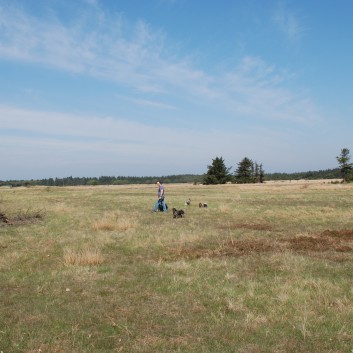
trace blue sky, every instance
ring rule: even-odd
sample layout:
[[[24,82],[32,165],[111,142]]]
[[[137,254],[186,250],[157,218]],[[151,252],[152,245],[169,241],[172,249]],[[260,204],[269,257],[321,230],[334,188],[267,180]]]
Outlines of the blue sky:
[[[1,157],[0,180],[77,176],[157,176],[188,173],[195,174],[205,173],[213,158],[222,156],[233,172],[244,156],[263,164],[264,172],[289,172],[337,168],[336,157],[344,147],[352,150],[353,112],[352,88],[353,36],[353,0],[251,0],[245,1],[205,0],[0,0],[0,153]]]

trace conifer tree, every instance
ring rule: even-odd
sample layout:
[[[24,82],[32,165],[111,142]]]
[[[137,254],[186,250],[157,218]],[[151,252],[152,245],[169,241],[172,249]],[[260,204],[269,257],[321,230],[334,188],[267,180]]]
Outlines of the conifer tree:
[[[256,162],[255,161],[254,168],[254,174],[253,178],[255,183],[259,183],[260,181],[260,167],[258,163]]]
[[[238,163],[238,167],[236,171],[235,172],[235,179],[237,183],[253,183],[254,181],[254,164],[252,160],[246,157],[242,159],[242,161]]]
[[[225,162],[222,157],[216,157],[216,158],[212,160],[212,165],[207,166],[208,170],[207,172],[203,177],[203,183],[207,185],[210,184],[224,184],[229,181],[231,181],[231,176],[230,171],[231,167],[229,168],[226,167]]]
[[[264,182],[265,174],[263,169],[263,165],[256,162],[254,162],[250,159],[246,157],[242,159],[242,161],[238,163],[238,167],[236,171],[235,172],[235,182],[238,183],[262,183]]]
[[[265,171],[264,173],[262,162],[259,167],[259,182],[262,183],[264,182],[265,175]]]
[[[341,151],[340,155],[336,157],[337,160],[339,164],[341,175],[343,179],[344,182],[346,182],[352,178],[352,175],[353,165],[350,161],[350,152],[348,148],[342,148]]]

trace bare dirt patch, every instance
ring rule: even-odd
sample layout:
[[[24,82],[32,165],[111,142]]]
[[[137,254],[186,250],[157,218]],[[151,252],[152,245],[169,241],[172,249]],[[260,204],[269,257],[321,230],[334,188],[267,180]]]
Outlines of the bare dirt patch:
[[[324,253],[348,253],[353,252],[353,230],[342,230],[338,231],[326,230],[318,234],[306,235],[301,235],[285,238],[279,240],[275,239],[249,239],[237,240],[233,239],[214,246],[207,246],[199,244],[191,244],[175,249],[170,249],[170,255],[164,260],[187,259],[210,258],[233,256],[235,257],[242,256],[247,256],[257,254],[271,253],[286,251],[290,251],[315,256]]]
[[[353,241],[353,230],[326,230],[318,234],[311,236],[300,236],[287,240],[290,245],[290,249],[297,251],[311,251],[322,252],[329,251],[344,252],[348,252],[353,251],[351,242]]]
[[[289,249],[296,251],[305,252],[326,252],[330,251],[341,252],[349,252],[353,251],[353,229],[346,230],[326,230],[320,233],[304,236],[303,235],[285,239],[281,241],[288,244]]]
[[[177,258],[189,259],[206,258],[204,257],[210,258],[232,256],[238,256],[275,251],[276,243],[264,240],[231,240],[221,244],[217,247],[213,248],[189,247],[191,248],[185,247],[176,249],[172,249],[170,253],[172,258],[176,257]]]
[[[333,239],[308,236],[300,236],[293,238],[285,240],[284,241],[288,243],[291,250],[298,251],[328,251],[334,248],[335,243]]]
[[[334,230],[326,230],[320,234],[322,235],[321,236],[331,237],[332,238],[336,238],[344,240],[353,240],[353,229],[351,230],[342,230],[338,231]]]

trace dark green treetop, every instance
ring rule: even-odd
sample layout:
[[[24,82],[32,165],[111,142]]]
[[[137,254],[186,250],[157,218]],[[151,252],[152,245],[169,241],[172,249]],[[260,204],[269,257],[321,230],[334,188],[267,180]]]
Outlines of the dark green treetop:
[[[235,172],[235,179],[237,183],[253,183],[254,181],[254,176],[255,172],[254,168],[255,168],[254,164],[252,160],[246,157],[245,157],[238,163],[238,167],[236,171]]]
[[[346,182],[352,179],[352,175],[353,165],[350,161],[350,152],[348,148],[342,148],[341,151],[340,155],[336,157],[337,160],[339,164],[341,175],[344,181]]]
[[[209,184],[224,184],[229,181],[231,181],[231,176],[230,172],[231,166],[230,168],[226,167],[225,162],[222,157],[216,157],[216,158],[212,160],[212,165],[207,166],[208,170],[207,172],[203,177],[203,183],[208,185]]]

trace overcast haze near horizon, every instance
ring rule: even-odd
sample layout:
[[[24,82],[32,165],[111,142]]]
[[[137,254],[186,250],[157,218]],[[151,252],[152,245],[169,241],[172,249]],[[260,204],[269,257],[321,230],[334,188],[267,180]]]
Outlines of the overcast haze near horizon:
[[[223,157],[227,166],[234,172],[239,162],[246,157],[263,164],[264,172],[297,172],[338,167],[336,157],[344,147],[351,149],[353,125],[352,71],[353,53],[353,1],[297,0],[258,0],[240,1],[218,0],[79,0],[73,1],[51,0],[0,0],[0,149],[1,159],[0,180],[59,177],[126,176],[162,176],[174,174],[203,174],[215,157]]]

